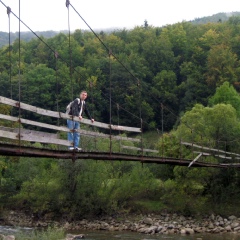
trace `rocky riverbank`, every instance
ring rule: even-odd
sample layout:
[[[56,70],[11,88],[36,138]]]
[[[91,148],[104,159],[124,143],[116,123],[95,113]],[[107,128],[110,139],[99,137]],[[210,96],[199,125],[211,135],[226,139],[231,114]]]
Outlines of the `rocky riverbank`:
[[[192,217],[186,217],[181,215],[175,214],[144,215],[135,215],[116,217],[117,218],[108,217],[95,220],[83,219],[76,221],[52,221],[49,219],[34,220],[34,218],[23,213],[11,211],[5,218],[1,218],[0,224],[27,227],[42,227],[53,226],[65,229],[69,231],[73,231],[81,233],[81,230],[94,230],[117,231],[130,231],[139,232],[145,234],[184,234],[207,233],[235,233],[240,235],[240,218],[234,216],[224,217],[212,214],[212,215],[197,219]]]

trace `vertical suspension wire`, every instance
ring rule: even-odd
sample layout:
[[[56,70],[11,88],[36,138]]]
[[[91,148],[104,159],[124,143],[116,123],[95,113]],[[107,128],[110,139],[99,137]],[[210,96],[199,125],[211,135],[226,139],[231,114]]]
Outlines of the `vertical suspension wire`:
[[[72,72],[72,55],[71,42],[71,38],[70,23],[70,12],[69,8],[70,2],[69,0],[66,0],[66,6],[68,10],[68,28],[69,44],[69,59],[70,63],[69,70],[70,75],[71,89],[71,98],[73,101],[73,87]]]
[[[194,133],[194,131],[191,127],[191,134],[192,146],[192,150],[191,148],[192,152],[192,161],[194,158],[194,151],[193,147],[194,143],[194,135],[193,137]]]
[[[110,154],[111,156],[112,150],[112,65],[111,60],[112,52],[113,51],[109,50],[109,94],[110,98],[109,105],[109,117],[110,131],[109,129],[110,139],[109,148]]]
[[[71,40],[70,23],[70,12],[69,8],[70,2],[69,0],[66,0],[66,6],[68,10],[68,26],[69,48],[69,59],[70,63],[69,68],[70,79],[71,87],[71,98],[73,101],[73,88],[72,71],[72,55],[71,44]],[[76,159],[75,154],[76,154],[74,150],[73,152],[73,155],[72,160],[73,164],[75,161],[75,157]],[[72,114],[72,121],[74,120],[74,116]],[[72,133],[74,133],[74,129],[71,129]],[[74,142],[72,142],[73,148],[74,146]]]
[[[55,69],[56,85],[56,104],[57,112],[59,113],[59,117],[57,119],[57,126],[61,125],[60,124],[60,118],[59,103],[59,87],[58,72],[58,52],[55,51],[54,53],[55,61]],[[58,151],[60,147],[60,146],[61,145],[57,145]],[[58,134],[59,136],[59,131]]]
[[[11,8],[9,7],[7,7],[8,20],[9,24],[9,74],[10,90],[10,97],[12,100],[12,60],[11,51],[12,53],[11,46],[11,23],[10,18]]]
[[[91,100],[93,106],[94,106],[94,102],[93,91],[93,87],[94,85],[92,81],[88,81],[89,85]],[[96,152],[97,149],[97,138],[95,135],[94,140],[94,146]],[[96,130],[94,126],[95,125],[91,125],[91,129],[95,132]],[[92,117],[95,119],[95,112],[94,110]]]
[[[161,102],[161,126],[162,140],[162,150],[161,148],[162,152],[161,150],[162,156],[163,159],[164,149],[164,138],[163,140],[164,133],[163,118],[163,105]]]
[[[180,128],[180,158],[182,162],[183,155],[183,151],[182,136],[182,128]],[[181,126],[181,117],[179,117],[179,126]]]
[[[20,15],[21,11],[21,0],[19,0],[19,42],[18,40],[19,46],[19,54],[18,52],[19,56],[18,61],[19,59],[18,66],[19,64],[18,69],[18,78],[19,76],[18,85],[19,102],[18,104],[19,114],[19,115],[18,118],[19,116],[18,123],[19,124],[18,137],[19,147],[21,147],[21,48],[20,50],[21,44],[20,40],[21,38],[21,24],[20,19],[21,19]]]
[[[56,51],[54,52],[55,62],[55,70],[56,86],[56,105],[57,111],[59,114],[59,86],[58,71],[58,52]],[[60,125],[59,121],[60,117],[58,118],[57,119],[57,123],[58,127]]]
[[[117,106],[117,115],[118,123],[118,127],[120,125],[119,114],[120,108],[118,102],[116,106]],[[119,143],[119,152],[121,152],[121,145],[122,143],[120,138]],[[119,131],[119,137],[120,135],[120,129]]]
[[[141,102],[142,96],[142,85],[139,79],[137,79],[138,92],[139,96],[138,98],[139,104],[139,116],[140,120],[141,136],[141,154],[143,157],[143,127],[142,112],[142,100]]]

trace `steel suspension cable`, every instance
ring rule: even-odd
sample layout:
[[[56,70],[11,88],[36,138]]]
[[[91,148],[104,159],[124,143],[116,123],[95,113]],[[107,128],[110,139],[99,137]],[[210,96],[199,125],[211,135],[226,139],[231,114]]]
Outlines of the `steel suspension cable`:
[[[120,125],[119,118],[119,104],[115,105],[117,106],[117,119],[118,127]],[[122,143],[121,145],[122,141],[120,138],[119,143],[119,152],[121,152],[121,147]],[[118,132],[120,136],[120,129]]]
[[[59,86],[58,71],[58,52],[55,52],[54,57],[55,55],[55,69],[56,85],[56,103],[57,111],[59,114]],[[59,127],[59,119],[61,118],[58,118],[57,120],[57,124]]]
[[[71,41],[70,23],[70,14],[69,7],[70,1],[68,0],[66,0],[66,6],[68,10],[68,32],[69,48],[69,59],[70,63],[69,68],[70,75],[71,87],[71,98],[73,101],[73,87],[72,72],[72,56]]]
[[[18,120],[19,128],[18,136],[19,144],[19,148],[21,145],[21,40],[21,24],[20,20],[21,6],[21,0],[19,0],[19,37],[18,41],[19,45],[19,49],[18,54],[19,54],[18,59],[18,78],[19,76],[18,83],[18,87],[19,101],[18,105],[19,113],[19,122]]]
[[[96,33],[85,20],[80,14],[69,1],[70,0],[68,0],[69,4],[77,14],[88,27],[91,31],[101,43],[104,46],[108,53],[111,51],[100,38]],[[130,72],[128,68],[117,58],[117,56],[112,53],[111,54],[119,63],[136,81],[137,82],[138,82],[138,78],[137,80],[136,76],[133,75],[132,72]]]
[[[163,159],[164,147],[164,139],[163,138],[164,134],[163,119],[163,104],[161,104],[161,126],[162,140],[162,157]]]
[[[10,97],[12,100],[12,64],[11,51],[12,53],[11,48],[11,23],[10,18],[11,8],[9,7],[7,7],[7,11],[9,23],[9,74],[10,90]]]
[[[55,69],[56,85],[56,105],[57,111],[59,114],[59,118],[57,118],[57,126],[61,125],[60,124],[60,118],[59,103],[59,86],[58,71],[58,52],[55,52],[54,57],[55,55]],[[57,145],[58,150],[60,149],[60,145]]]
[[[112,51],[109,51],[109,94],[110,98],[109,107],[109,122],[110,126],[109,130],[110,136],[110,155],[112,152],[112,68],[111,61]]]
[[[136,80],[138,80],[137,84],[138,88],[138,93],[139,97],[138,95],[139,107],[139,117],[140,121],[141,135],[141,147],[142,157],[143,155],[143,126],[142,111],[142,85],[139,79]]]

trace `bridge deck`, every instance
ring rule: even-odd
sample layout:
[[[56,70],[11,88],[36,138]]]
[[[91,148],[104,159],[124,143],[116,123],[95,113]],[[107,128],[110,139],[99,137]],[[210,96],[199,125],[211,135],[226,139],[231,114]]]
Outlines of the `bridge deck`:
[[[144,156],[140,154],[136,155],[118,153],[100,152],[90,152],[80,151],[80,152],[64,150],[53,150],[41,148],[28,147],[9,144],[4,143],[0,143],[0,155],[7,156],[31,157],[40,158],[44,157],[44,158],[67,159],[77,160],[78,159],[89,159],[100,160],[123,161],[137,161],[143,163],[150,163],[165,164],[185,166],[189,166],[192,160],[163,157]],[[228,168],[230,165],[222,164],[211,163],[205,162],[200,161],[198,162],[194,162],[193,167],[213,167]],[[240,167],[240,165],[234,165],[234,167]]]

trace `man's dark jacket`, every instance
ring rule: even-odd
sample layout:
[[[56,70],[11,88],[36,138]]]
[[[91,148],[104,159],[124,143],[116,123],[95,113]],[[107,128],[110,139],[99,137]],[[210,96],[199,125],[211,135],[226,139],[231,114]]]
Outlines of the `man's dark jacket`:
[[[79,117],[80,112],[81,108],[82,102],[83,101],[83,108],[82,113],[83,115],[83,111],[91,121],[92,118],[88,109],[87,106],[86,102],[82,100],[78,98],[76,98],[73,103],[72,103],[70,108],[69,115],[71,115]]]

